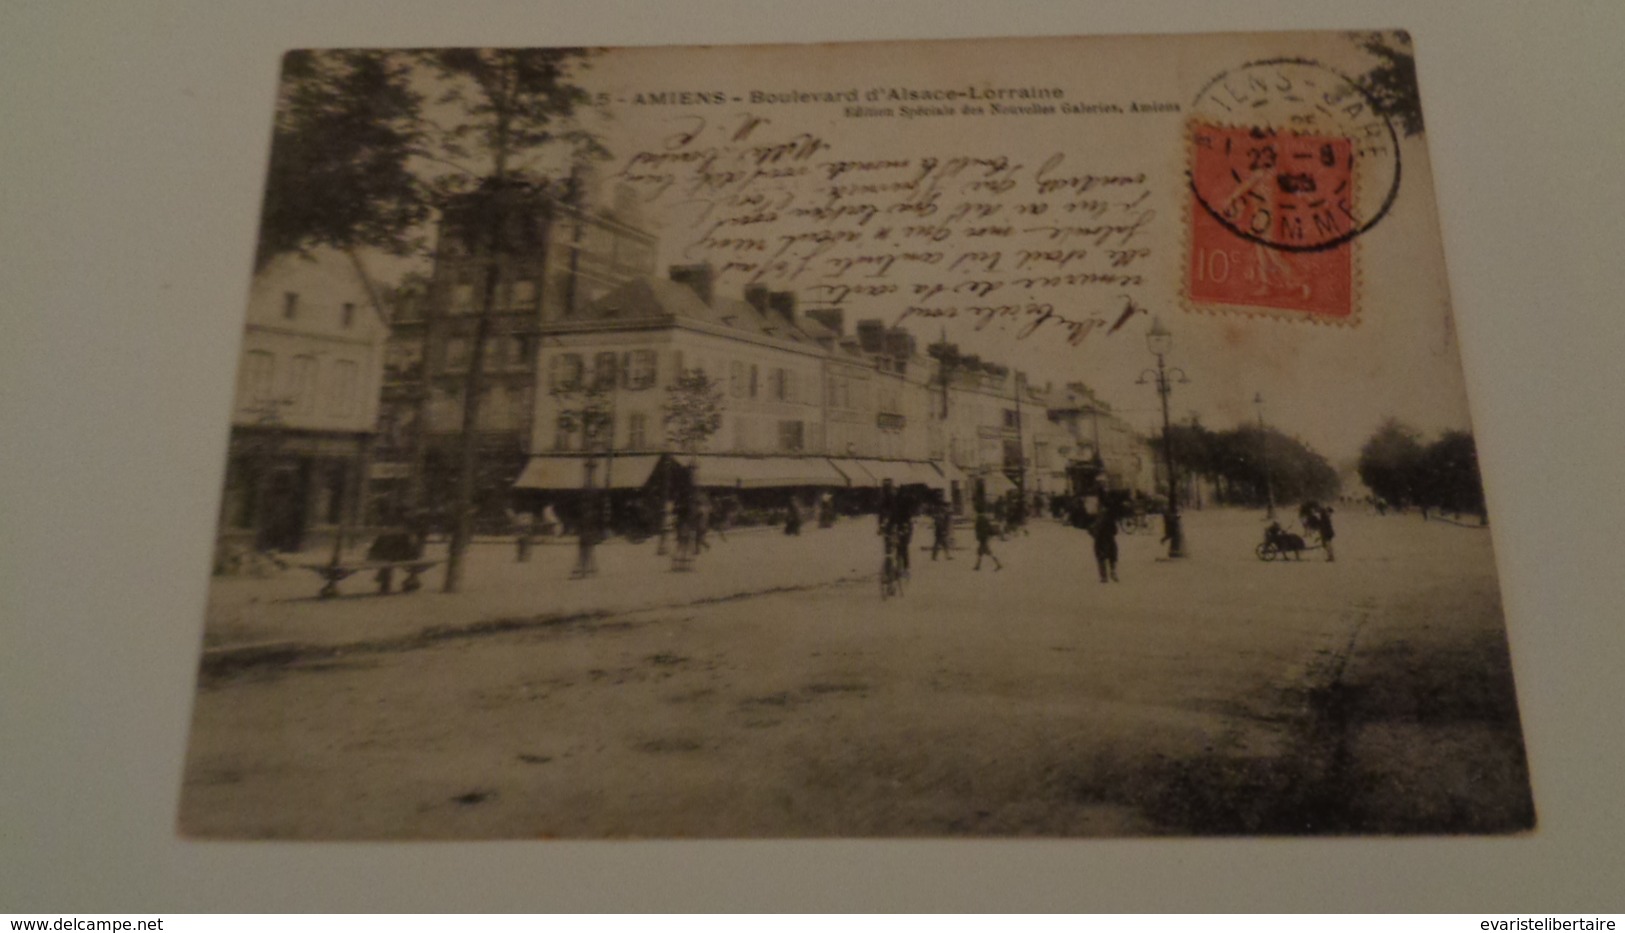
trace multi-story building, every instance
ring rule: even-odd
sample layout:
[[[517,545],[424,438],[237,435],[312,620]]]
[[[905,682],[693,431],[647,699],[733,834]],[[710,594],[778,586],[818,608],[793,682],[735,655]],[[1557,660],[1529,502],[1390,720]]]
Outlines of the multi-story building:
[[[304,256],[288,254],[274,257],[254,277],[249,298],[220,518],[222,554],[243,548],[296,552],[363,521],[368,459],[378,424],[380,376],[388,328],[381,305],[357,258],[344,252],[326,249]]]
[[[573,318],[544,323],[532,439],[533,458],[517,485],[523,489],[565,491],[592,485],[620,490],[644,487],[664,454],[694,466],[694,481],[706,486],[742,489],[848,485],[826,457],[824,370],[833,340],[821,327],[803,328],[791,294],[752,289],[747,300],[715,296],[709,266],[673,267],[671,280],[643,276],[614,289]],[[680,373],[703,373],[716,399],[718,422],[709,436],[688,445],[669,435],[665,415]]]
[[[385,371],[383,437],[373,470],[383,519],[399,518],[407,503],[451,501],[464,411],[463,394],[482,322],[485,334],[477,425],[477,511],[497,520],[510,508],[515,488],[528,502],[589,488],[644,489],[671,463],[681,462],[701,486],[739,490],[800,488],[859,489],[919,484],[942,489],[958,509],[1021,489],[1030,493],[1064,492],[1079,456],[1075,421],[1048,413],[1054,395],[1029,385],[1023,375],[940,344],[922,353],[913,333],[875,320],[857,321],[849,334],[841,308],[798,308],[795,295],[752,284],[740,298],[718,295],[709,265],[674,266],[666,279],[654,274],[656,239],[640,227],[630,198],[608,211],[580,210],[542,188],[515,187],[500,200],[500,222],[492,220],[491,196],[472,196],[453,203],[442,220],[432,274],[398,293]],[[667,416],[679,378],[700,373],[717,397],[715,428],[690,444],[671,436]]]
[[[850,335],[840,308],[798,308],[793,294],[750,285],[741,299],[717,295],[709,266],[674,266],[668,279],[641,276],[618,287],[570,317],[541,324],[530,459],[516,486],[533,494],[570,494],[585,488],[642,489],[659,476],[663,457],[691,466],[700,486],[738,490],[807,488],[874,489],[885,483],[937,487],[962,511],[1018,489],[1033,495],[1068,494],[1079,463],[1092,463],[1097,446],[1081,442],[1070,397],[1030,385],[1023,373],[961,353],[942,342],[921,353],[915,335],[877,320],[859,321]],[[703,373],[717,396],[717,429],[687,450],[666,433],[666,414],[679,373]],[[1104,417],[1114,469],[1123,474],[1134,436],[1108,413]]]
[[[1154,454],[1145,438],[1136,431],[1087,385],[1081,382],[1070,382],[1063,389],[1049,393],[1046,404],[1050,420],[1064,429],[1073,449],[1068,468],[1074,493],[1090,493],[1106,488],[1140,494],[1155,492]]]
[[[432,273],[398,297],[385,373],[385,443],[374,468],[385,513],[399,514],[409,502],[449,502],[457,469],[468,371],[474,356],[474,341],[492,289],[481,363],[481,389],[476,426],[481,473],[476,482],[476,511],[488,520],[501,516],[507,506],[508,490],[531,452],[543,340],[556,337],[559,327],[590,321],[595,302],[623,282],[654,273],[656,237],[640,227],[634,200],[619,191],[615,210],[584,210],[546,187],[515,185],[501,198],[500,220],[493,220],[490,195],[470,195],[453,202],[443,214]]]

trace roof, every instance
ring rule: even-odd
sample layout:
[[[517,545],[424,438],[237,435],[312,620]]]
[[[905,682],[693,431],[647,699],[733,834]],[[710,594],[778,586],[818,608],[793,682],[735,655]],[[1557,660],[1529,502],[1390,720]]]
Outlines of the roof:
[[[798,343],[812,343],[815,339],[802,324],[791,322],[775,312],[762,312],[749,302],[736,298],[717,298],[708,306],[690,286],[663,278],[640,276],[622,284],[589,305],[587,317],[603,320],[630,320],[674,318],[700,322],[716,327]]]

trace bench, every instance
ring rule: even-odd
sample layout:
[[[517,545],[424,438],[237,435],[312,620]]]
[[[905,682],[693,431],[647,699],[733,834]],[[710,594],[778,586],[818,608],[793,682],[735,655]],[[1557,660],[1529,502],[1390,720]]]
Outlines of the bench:
[[[376,572],[380,595],[391,593],[394,573],[398,568],[407,574],[401,586],[402,593],[411,593],[421,588],[420,575],[445,561],[441,560],[413,559],[393,561],[366,561],[354,563],[308,563],[303,565],[326,581],[317,596],[323,599],[337,597],[339,593],[337,583],[357,573]]]

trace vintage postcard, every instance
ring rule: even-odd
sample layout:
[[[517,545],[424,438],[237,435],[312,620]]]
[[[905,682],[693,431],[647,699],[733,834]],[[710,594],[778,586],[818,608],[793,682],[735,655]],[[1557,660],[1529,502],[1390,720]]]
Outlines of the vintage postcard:
[[[1487,516],[1456,344],[1411,38],[1391,31],[679,48],[303,50],[285,56],[235,398],[179,826],[190,837],[284,839],[1511,834],[1536,825]]]

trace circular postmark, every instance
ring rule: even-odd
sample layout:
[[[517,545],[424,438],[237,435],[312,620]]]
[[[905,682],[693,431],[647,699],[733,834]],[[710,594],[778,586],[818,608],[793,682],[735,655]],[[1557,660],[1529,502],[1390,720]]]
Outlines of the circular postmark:
[[[1188,123],[1191,142],[1190,187],[1200,207],[1226,229],[1246,240],[1282,251],[1311,252],[1332,249],[1363,234],[1384,217],[1398,194],[1401,172],[1398,135],[1373,98],[1348,77],[1309,59],[1276,59],[1250,63],[1212,78],[1196,97]]]

